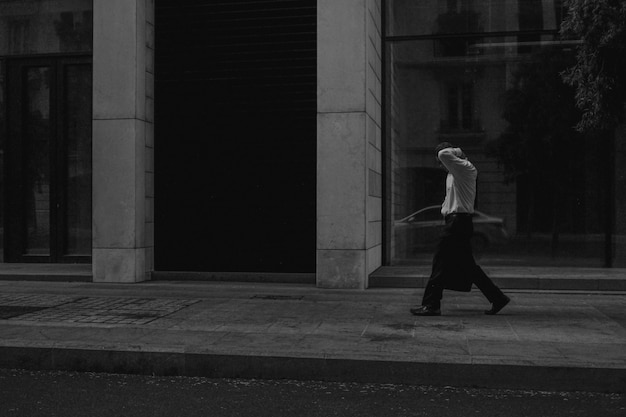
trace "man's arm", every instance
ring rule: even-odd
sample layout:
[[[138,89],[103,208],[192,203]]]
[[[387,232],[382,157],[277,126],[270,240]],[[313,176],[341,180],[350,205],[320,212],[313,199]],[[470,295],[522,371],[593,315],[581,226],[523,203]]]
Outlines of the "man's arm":
[[[450,173],[454,175],[471,170],[472,165],[468,162],[466,156],[460,148],[446,148],[441,150],[438,154],[438,158]]]

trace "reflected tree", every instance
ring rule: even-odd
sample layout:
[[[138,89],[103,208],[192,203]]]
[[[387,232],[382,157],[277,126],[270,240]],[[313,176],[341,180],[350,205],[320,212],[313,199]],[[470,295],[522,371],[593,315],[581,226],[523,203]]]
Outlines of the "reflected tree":
[[[575,105],[573,88],[563,83],[560,73],[572,63],[572,55],[557,48],[540,50],[526,62],[519,65],[513,75],[512,87],[503,94],[503,117],[509,125],[497,138],[486,145],[486,154],[497,159],[504,170],[506,182],[525,182],[524,195],[519,196],[524,202],[525,213],[521,213],[520,230],[525,230],[529,237],[535,231],[550,231],[552,235],[552,255],[557,256],[559,236],[563,220],[561,214],[567,211],[561,206],[569,199],[565,197],[571,189],[578,186],[571,178],[572,170],[583,163],[581,152],[582,135],[573,128],[581,114]]]
[[[562,74],[565,81],[576,88],[576,103],[583,112],[577,128],[582,131],[599,130],[612,130],[625,119],[624,104],[626,100],[626,0],[567,0],[568,13],[561,27],[561,34],[566,38],[582,40],[577,49],[576,61]]]
[[[605,267],[611,267],[613,262],[613,240],[615,193],[615,157],[616,145],[613,137],[616,129],[626,118],[625,106],[626,100],[626,0],[566,0],[567,14],[561,26],[561,33],[563,37],[582,41],[577,48],[576,61],[562,74],[565,81],[576,89],[576,104],[582,111],[582,116],[577,125],[578,130],[584,132],[602,131],[605,142],[603,146],[607,149],[604,173],[604,182],[606,191],[605,236]]]

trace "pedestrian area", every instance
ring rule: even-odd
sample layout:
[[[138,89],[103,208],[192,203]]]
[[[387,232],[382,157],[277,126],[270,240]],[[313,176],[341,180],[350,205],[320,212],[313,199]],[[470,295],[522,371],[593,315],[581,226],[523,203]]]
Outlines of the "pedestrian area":
[[[557,390],[626,391],[626,292],[614,291],[568,291],[506,290],[514,301],[495,317],[482,314],[490,306],[477,290],[467,293],[445,292],[441,317],[413,317],[408,309],[420,300],[422,289],[327,290],[310,285],[166,281],[131,284],[103,284],[70,282],[0,281],[0,367],[219,377],[278,378]]]

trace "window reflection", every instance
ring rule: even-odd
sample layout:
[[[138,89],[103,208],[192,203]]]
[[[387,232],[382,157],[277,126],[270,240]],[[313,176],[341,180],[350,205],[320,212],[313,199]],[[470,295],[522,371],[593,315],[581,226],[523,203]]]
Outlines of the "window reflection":
[[[560,41],[557,32],[563,9],[562,1],[546,0],[471,0],[413,1],[391,0],[387,2],[386,85],[386,151],[389,158],[391,186],[388,192],[391,264],[429,264],[442,222],[423,218],[429,213],[436,212],[443,199],[445,173],[438,168],[433,149],[440,142],[450,142],[462,148],[479,171],[474,245],[483,263],[501,264],[602,266],[605,258],[606,217],[610,208],[607,201],[611,172],[605,150],[609,145],[605,136],[583,136],[572,129],[578,117],[573,91],[561,81],[560,73],[572,62],[574,41]]]
[[[92,0],[0,0],[0,55],[10,56],[32,54],[50,53],[89,52],[92,48]]]
[[[0,196],[5,196],[5,191],[4,174],[5,170],[4,166],[5,162],[6,137],[5,133],[7,128],[5,116],[6,112],[6,66],[4,60],[0,59]],[[4,233],[5,235],[4,226],[4,208],[0,204],[0,262],[4,262]]]
[[[386,28],[386,36],[417,36],[447,33],[486,33],[531,30],[558,30],[564,14],[564,7],[563,0],[410,0],[386,0],[387,23]]]
[[[50,170],[50,142],[51,138],[50,119],[50,67],[36,67],[27,69],[26,80],[27,84],[26,99],[27,108],[24,139],[26,143],[25,152],[26,191],[24,195],[25,225],[25,253],[31,255],[48,255],[50,250],[49,238],[50,232],[50,187],[51,183]]]
[[[92,50],[92,0],[0,0],[0,195],[10,203],[0,204],[0,262],[33,261],[47,260],[57,262],[64,256],[84,257],[91,254],[91,70],[88,57]],[[7,188],[5,164],[10,166],[10,173],[15,180]],[[83,62],[83,65],[67,65],[71,62]],[[84,56],[68,60],[67,56]]]
[[[65,250],[67,255],[90,255],[91,251],[91,142],[91,95],[86,93],[91,90],[91,65],[67,65],[65,79],[66,92],[65,97],[65,155],[66,211]]]

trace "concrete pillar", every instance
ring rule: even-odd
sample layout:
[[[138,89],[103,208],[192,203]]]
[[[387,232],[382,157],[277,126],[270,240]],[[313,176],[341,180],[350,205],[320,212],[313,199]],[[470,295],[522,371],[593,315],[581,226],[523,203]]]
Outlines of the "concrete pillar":
[[[318,0],[318,92],[317,141],[318,145],[317,188],[317,286],[328,288],[367,288],[367,276],[381,265],[382,247],[382,221],[381,84],[382,53],[381,30],[381,0]]]
[[[153,143],[153,84],[154,0],[94,0],[93,71],[93,273],[94,282],[136,282],[149,279],[153,266]]]

